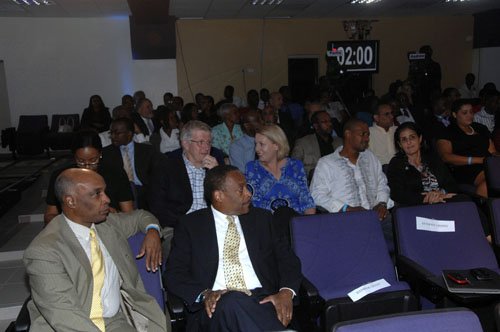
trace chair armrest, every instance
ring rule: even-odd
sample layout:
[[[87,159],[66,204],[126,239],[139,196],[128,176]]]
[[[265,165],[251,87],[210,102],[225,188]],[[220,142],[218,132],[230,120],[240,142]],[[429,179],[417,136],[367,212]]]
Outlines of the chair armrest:
[[[319,294],[318,290],[308,279],[304,277],[302,281],[301,285],[299,289],[299,296],[300,306],[304,308],[308,312],[310,317],[318,317],[322,311],[325,301]]]
[[[185,319],[186,317],[186,309],[183,300],[179,297],[172,293],[167,291],[167,305],[170,315],[171,313],[172,319]]]

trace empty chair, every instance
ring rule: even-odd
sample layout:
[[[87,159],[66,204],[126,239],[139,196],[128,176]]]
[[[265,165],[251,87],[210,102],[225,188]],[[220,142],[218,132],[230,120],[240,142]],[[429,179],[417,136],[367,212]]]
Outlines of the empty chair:
[[[493,251],[486,239],[483,231],[476,206],[471,202],[461,202],[398,208],[394,214],[397,260],[398,271],[412,287],[417,295],[421,295],[428,300],[430,306],[441,307],[466,306],[474,310],[480,308],[483,313],[478,314],[485,328],[493,321],[493,308],[487,309],[498,300],[498,296],[473,294],[462,294],[452,293],[447,290],[442,277],[442,270],[462,270],[483,267],[499,272],[499,268]],[[447,231],[435,231],[436,228]]]
[[[500,198],[496,198],[494,199],[490,199],[488,202],[490,210],[491,223],[492,235],[492,240],[497,258],[498,261],[500,261],[498,258],[500,258]]]
[[[493,197],[500,198],[500,157],[496,156],[492,156],[485,159],[485,173],[488,191],[488,197]]]
[[[385,314],[417,310],[417,302],[406,283],[397,281],[395,272],[377,215],[374,211],[364,211],[360,212],[338,213],[295,217],[292,221],[293,245],[295,252],[301,261],[303,274],[306,279],[300,292],[310,296],[302,298],[300,311],[310,314],[309,322],[315,322],[321,313],[321,324],[325,331],[329,331],[334,324],[340,321]],[[348,297],[348,293],[366,284],[383,278],[391,286],[379,290],[355,302]],[[305,320],[301,319],[304,326]]]
[[[79,128],[79,114],[54,114],[52,116],[50,132],[47,137],[48,146],[53,150],[69,150],[71,146],[73,140],[74,134]]]
[[[470,310],[462,308],[450,309],[432,310],[391,315],[376,317],[344,322],[338,324],[333,328],[332,332],[398,332],[402,331],[409,332],[443,332],[447,331],[452,332],[482,332],[483,330],[477,316]]]
[[[48,151],[46,142],[48,130],[48,119],[47,115],[21,115],[19,118],[19,122],[16,134],[15,145],[16,143],[16,153],[23,155],[35,155],[44,153],[44,151]]]

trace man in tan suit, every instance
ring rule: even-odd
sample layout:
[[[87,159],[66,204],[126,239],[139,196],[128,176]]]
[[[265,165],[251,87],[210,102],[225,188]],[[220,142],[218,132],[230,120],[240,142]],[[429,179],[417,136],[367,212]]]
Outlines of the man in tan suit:
[[[332,138],[333,127],[331,119],[329,115],[325,110],[314,112],[311,118],[311,122],[314,129],[314,133],[303,137],[297,140],[291,155],[294,158],[302,161],[302,162],[309,181],[312,177],[312,173],[319,159],[326,155],[334,152],[336,148],[342,145],[342,139],[338,137]]]
[[[128,246],[127,238],[139,231],[147,233],[139,256],[146,255],[146,266],[155,273],[161,261],[161,245],[159,235],[158,221],[148,212],[139,210],[126,214],[109,214],[109,199],[104,192],[105,184],[101,176],[91,170],[83,169],[68,169],[60,174],[55,183],[56,194],[61,203],[63,213],[55,218],[32,242],[25,252],[24,260],[31,288],[32,299],[28,305],[31,321],[31,330],[36,331],[105,331],[170,331],[170,320],[161,310],[154,298],[146,294],[131,251]],[[104,264],[104,280],[100,282],[102,291],[93,292],[97,283],[91,263],[95,252],[96,238],[99,245],[100,257]],[[102,328],[90,316],[91,308],[95,313],[96,293],[100,295],[101,319],[104,323]]]

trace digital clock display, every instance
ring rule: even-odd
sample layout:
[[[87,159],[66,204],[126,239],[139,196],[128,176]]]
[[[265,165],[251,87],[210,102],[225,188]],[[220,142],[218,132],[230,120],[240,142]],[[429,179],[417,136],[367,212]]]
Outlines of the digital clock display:
[[[378,72],[378,50],[379,42],[371,40],[360,40],[358,41],[330,41],[327,45],[327,56],[331,58],[336,58],[341,69],[347,72]]]

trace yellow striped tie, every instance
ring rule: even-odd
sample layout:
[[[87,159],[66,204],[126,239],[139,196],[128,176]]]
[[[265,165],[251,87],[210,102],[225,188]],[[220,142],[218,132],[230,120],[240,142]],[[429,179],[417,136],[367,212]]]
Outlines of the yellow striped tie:
[[[97,239],[95,230],[91,228],[90,231],[91,243],[91,264],[93,279],[93,289],[92,302],[90,314],[90,318],[100,331],[105,331],[105,325],[103,317],[103,307],[102,302],[101,293],[104,283],[104,279],[105,273],[103,256]]]

